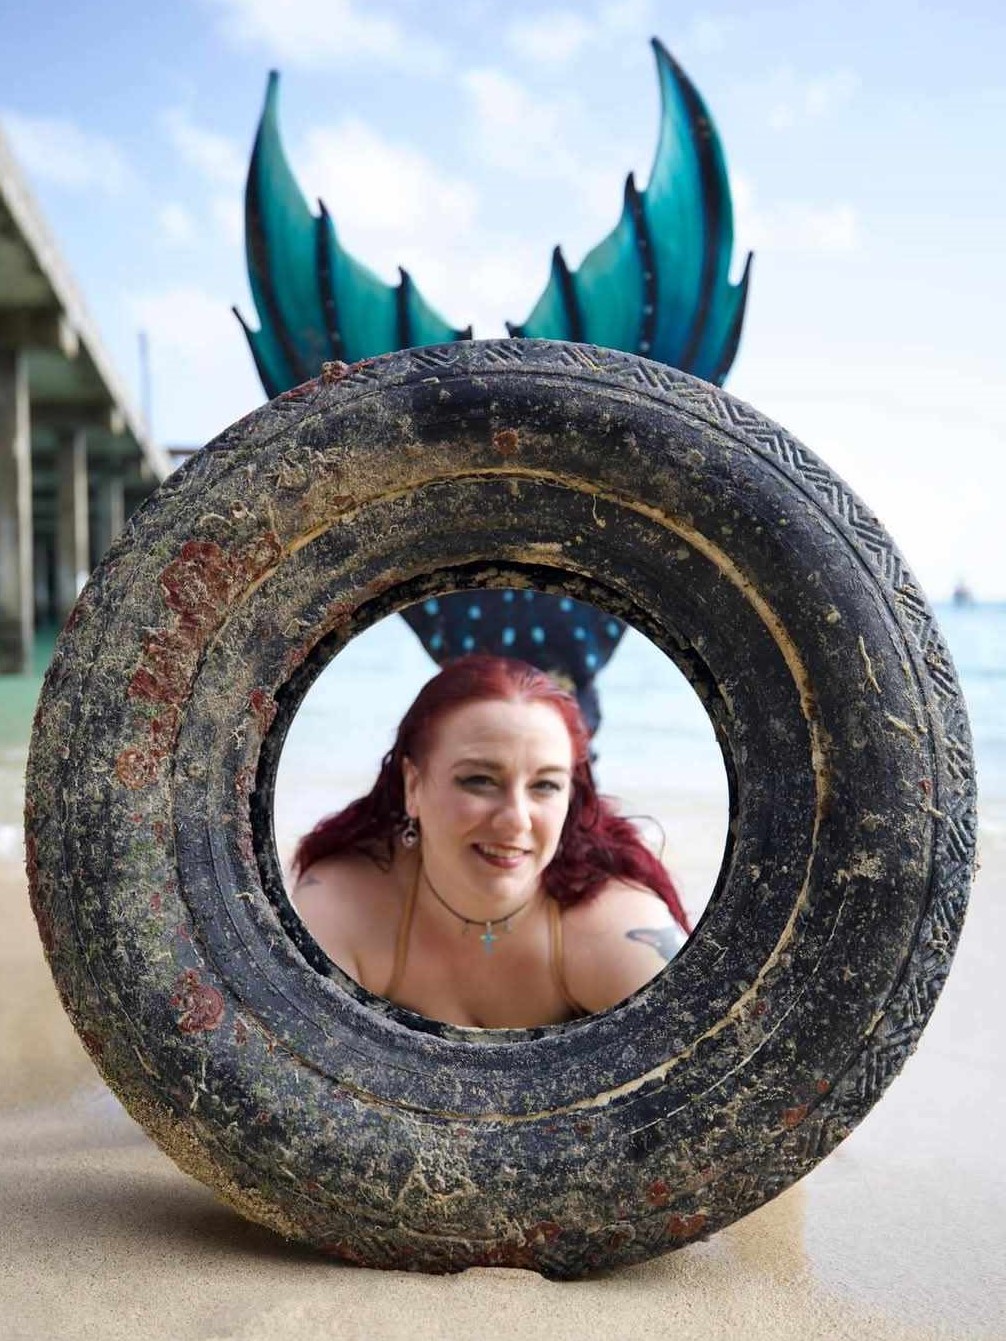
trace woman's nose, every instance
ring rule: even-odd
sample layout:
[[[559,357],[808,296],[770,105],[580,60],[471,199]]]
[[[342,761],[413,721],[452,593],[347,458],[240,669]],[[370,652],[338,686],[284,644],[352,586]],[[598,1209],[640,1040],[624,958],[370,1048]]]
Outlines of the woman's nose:
[[[502,798],[494,818],[497,831],[506,835],[516,835],[526,833],[530,826],[530,812],[527,798],[521,790],[514,789],[506,792]]]

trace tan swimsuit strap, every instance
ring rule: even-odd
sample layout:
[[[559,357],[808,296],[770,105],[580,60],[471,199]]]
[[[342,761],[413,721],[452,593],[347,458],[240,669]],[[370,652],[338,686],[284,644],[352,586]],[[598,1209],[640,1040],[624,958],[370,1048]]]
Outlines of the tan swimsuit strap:
[[[586,1015],[590,1013],[572,994],[565,978],[563,945],[562,912],[559,904],[553,898],[548,898],[550,949],[551,970],[556,986],[567,1005],[578,1015]]]
[[[422,864],[417,862],[416,873],[399,922],[392,973],[384,993],[385,998],[394,1000],[396,991],[400,986],[404,974],[408,950],[409,939],[417,900]]]

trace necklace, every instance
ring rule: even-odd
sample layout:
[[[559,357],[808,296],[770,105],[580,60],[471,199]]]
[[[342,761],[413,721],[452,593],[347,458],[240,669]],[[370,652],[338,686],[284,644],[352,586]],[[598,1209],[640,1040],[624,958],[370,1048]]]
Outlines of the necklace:
[[[506,915],[492,919],[472,919],[457,911],[441,896],[430,880],[424,866],[420,865],[420,871],[430,891],[441,906],[463,924],[462,936],[467,935],[469,927],[474,926],[484,928],[479,938],[487,954],[492,952],[493,945],[500,938],[494,934],[494,928],[501,927],[504,933],[509,934],[511,930],[510,921],[528,907],[534,896],[529,896],[523,903]]]

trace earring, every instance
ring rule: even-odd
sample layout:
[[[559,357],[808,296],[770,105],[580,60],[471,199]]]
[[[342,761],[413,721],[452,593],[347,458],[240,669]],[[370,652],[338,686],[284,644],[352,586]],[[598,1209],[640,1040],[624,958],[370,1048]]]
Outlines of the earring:
[[[420,840],[420,830],[418,822],[413,816],[407,816],[405,824],[402,828],[400,837],[403,846],[407,849],[412,849],[416,847]]]

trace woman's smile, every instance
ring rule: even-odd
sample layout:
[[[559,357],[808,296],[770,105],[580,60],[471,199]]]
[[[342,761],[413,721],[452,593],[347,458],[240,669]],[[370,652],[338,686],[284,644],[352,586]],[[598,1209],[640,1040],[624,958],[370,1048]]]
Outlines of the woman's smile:
[[[530,849],[526,849],[477,843],[472,845],[477,854],[490,864],[500,869],[511,870],[517,869],[531,853]]]

